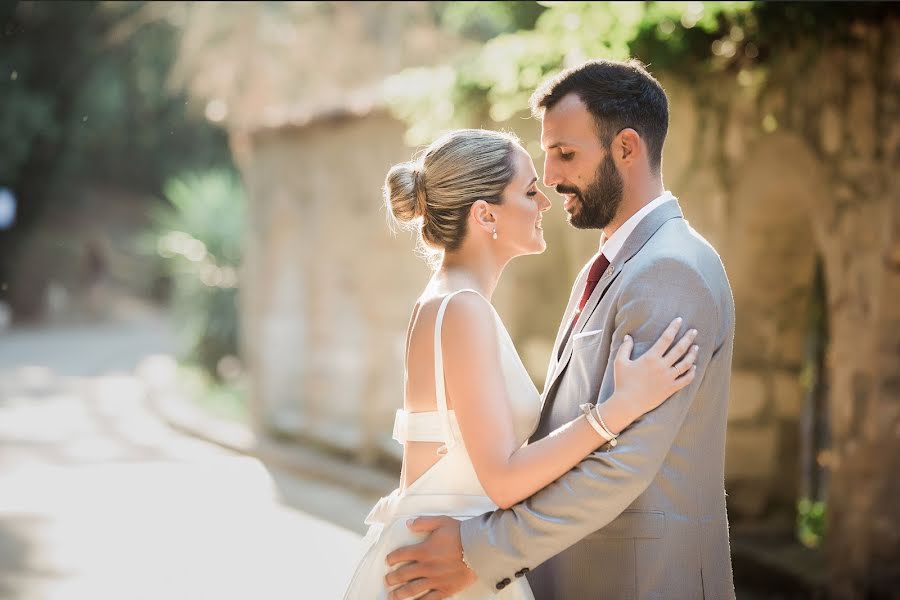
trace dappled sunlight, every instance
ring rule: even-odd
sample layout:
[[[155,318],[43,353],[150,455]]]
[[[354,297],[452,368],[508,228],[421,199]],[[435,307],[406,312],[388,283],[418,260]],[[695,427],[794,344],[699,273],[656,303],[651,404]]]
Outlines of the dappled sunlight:
[[[337,577],[350,575],[327,559],[352,548],[357,536],[279,506],[273,499],[271,479],[256,460],[222,455],[186,465],[151,463],[64,468],[46,467],[3,479],[4,496],[0,506],[0,522],[29,518],[39,523],[34,533],[39,551],[29,557],[28,571],[65,574],[45,590],[66,597],[244,598],[249,597],[282,598],[296,597],[296,590],[308,589],[309,578],[317,574],[323,578],[317,590],[333,586]]]
[[[258,459],[232,453],[175,432],[152,409],[149,395],[169,393],[177,383],[177,363],[171,353],[160,352],[153,336],[141,335],[138,325],[126,327],[133,340],[122,356],[121,335],[100,336],[82,331],[38,332],[33,354],[79,336],[85,352],[97,357],[116,354],[116,363],[133,364],[133,371],[117,369],[95,375],[62,376],[66,364],[20,366],[0,339],[0,356],[5,356],[0,403],[0,598],[185,598],[330,598],[339,596],[353,562],[333,561],[333,556],[350,556],[358,548],[359,535],[298,510],[298,498],[309,506],[328,506],[329,490],[314,485],[309,488],[283,474],[276,479]],[[346,511],[351,522],[360,521],[360,506],[339,502],[334,507]],[[13,343],[33,341],[21,332]],[[151,330],[155,321],[140,326]]]

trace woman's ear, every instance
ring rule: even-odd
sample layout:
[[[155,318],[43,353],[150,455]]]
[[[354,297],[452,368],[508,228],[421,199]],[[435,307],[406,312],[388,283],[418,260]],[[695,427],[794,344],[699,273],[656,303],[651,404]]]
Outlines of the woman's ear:
[[[496,219],[494,214],[493,205],[483,200],[476,200],[473,204],[470,210],[470,216],[478,227],[489,233],[493,232],[496,225]]]

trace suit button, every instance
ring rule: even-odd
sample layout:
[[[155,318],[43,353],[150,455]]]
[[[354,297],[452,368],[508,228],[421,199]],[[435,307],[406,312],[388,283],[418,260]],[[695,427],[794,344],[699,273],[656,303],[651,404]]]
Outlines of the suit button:
[[[515,573],[515,577],[521,577],[530,571],[530,569],[526,567]]]
[[[496,586],[497,589],[500,590],[504,589],[511,581],[509,578],[504,578],[504,579],[497,583]]]

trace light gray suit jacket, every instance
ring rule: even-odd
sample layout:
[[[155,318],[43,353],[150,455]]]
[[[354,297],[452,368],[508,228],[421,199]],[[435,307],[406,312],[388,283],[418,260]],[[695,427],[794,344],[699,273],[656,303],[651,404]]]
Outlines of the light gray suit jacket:
[[[461,532],[465,558],[481,579],[502,590],[513,578],[527,575],[537,600],[630,599],[734,599],[724,487],[725,437],[734,328],[734,306],[730,286],[718,254],[684,219],[676,200],[657,207],[637,225],[591,295],[569,338],[565,334],[585,283],[587,267],[579,274],[559,329],[544,390],[541,421],[532,440],[540,439],[580,414],[579,403],[607,401],[614,389],[613,358],[626,333],[635,339],[633,359],[645,353],[675,316],[684,317],[682,332],[697,327],[700,350],[695,380],[658,408],[640,418],[620,435],[618,446],[600,448],[559,479],[516,506],[462,522]]]

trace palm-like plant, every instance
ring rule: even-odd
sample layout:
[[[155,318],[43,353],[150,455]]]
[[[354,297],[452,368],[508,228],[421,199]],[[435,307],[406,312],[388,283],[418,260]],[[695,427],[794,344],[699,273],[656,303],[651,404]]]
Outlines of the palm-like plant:
[[[204,174],[190,174],[172,180],[165,186],[165,195],[170,205],[158,208],[153,215],[157,254],[165,260],[165,270],[172,279],[174,315],[187,357],[215,375],[221,358],[238,354],[237,274],[241,257],[241,244],[245,223],[245,200],[238,177],[229,171],[212,171]]]

